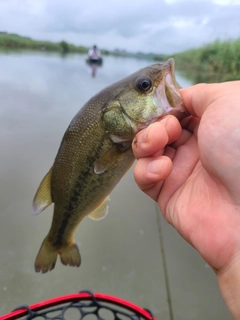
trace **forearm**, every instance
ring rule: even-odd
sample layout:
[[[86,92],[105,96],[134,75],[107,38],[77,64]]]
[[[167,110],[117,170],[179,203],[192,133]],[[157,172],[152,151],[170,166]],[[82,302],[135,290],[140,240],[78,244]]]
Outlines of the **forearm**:
[[[240,320],[240,256],[238,256],[229,267],[225,270],[221,272],[217,272],[218,281],[221,292],[225,302],[229,310],[232,315],[234,320]]]

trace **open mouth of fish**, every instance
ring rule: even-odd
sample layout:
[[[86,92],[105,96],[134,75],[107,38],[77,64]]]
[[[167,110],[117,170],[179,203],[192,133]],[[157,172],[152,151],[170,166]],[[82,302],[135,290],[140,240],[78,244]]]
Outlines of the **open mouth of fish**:
[[[170,58],[164,65],[164,73],[163,78],[160,84],[156,90],[156,97],[157,103],[163,113],[161,116],[168,114],[173,114],[179,119],[185,116],[187,112],[182,105],[183,101],[180,94],[179,89],[180,87],[177,82],[175,76],[175,66],[174,59]]]

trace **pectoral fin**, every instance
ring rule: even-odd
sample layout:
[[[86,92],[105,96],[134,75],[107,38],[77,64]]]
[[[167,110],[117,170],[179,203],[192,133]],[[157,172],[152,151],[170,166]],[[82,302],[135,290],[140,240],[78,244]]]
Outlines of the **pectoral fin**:
[[[109,201],[109,197],[107,197],[101,204],[98,208],[89,214],[88,217],[94,220],[99,220],[105,218],[108,213],[108,209],[109,207],[108,203]]]
[[[118,142],[118,143],[112,146],[112,148],[108,150],[105,154],[103,154],[100,158],[95,164],[94,168],[94,172],[97,174],[101,174],[111,167],[115,163],[118,158],[120,154],[124,152],[131,147],[131,141],[122,139],[118,139]],[[114,135],[115,139],[117,139],[116,137],[115,137]]]
[[[110,149],[96,162],[94,167],[94,171],[96,174],[100,174],[102,173],[111,167],[116,161],[119,155],[119,151],[117,147],[115,145]]]
[[[51,190],[51,185],[52,167],[47,174],[45,176],[39,186],[34,198],[33,203],[32,209],[32,213],[36,215],[37,214],[41,212],[45,209],[52,203]]]

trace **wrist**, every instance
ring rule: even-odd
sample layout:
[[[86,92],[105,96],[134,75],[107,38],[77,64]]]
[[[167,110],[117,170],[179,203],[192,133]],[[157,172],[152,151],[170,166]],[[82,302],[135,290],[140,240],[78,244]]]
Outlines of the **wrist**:
[[[228,266],[222,270],[216,272],[218,279],[218,283],[224,300],[229,310],[232,315],[234,320],[240,320],[240,255],[239,253]]]

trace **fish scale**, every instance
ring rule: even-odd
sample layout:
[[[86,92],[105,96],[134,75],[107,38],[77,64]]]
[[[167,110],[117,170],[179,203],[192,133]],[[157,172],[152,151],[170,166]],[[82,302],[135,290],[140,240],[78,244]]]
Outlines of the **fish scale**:
[[[174,73],[174,60],[170,58],[167,62],[155,64],[140,70],[126,78],[119,81],[104,89],[88,101],[80,110],[72,120],[64,135],[52,167],[39,186],[33,202],[33,213],[40,213],[53,202],[54,206],[53,218],[49,233],[43,241],[35,262],[35,271],[44,273],[53,269],[59,253],[62,264],[79,267],[81,261],[79,250],[74,240],[74,231],[85,216],[96,220],[104,218],[108,211],[108,201],[110,193],[122,177],[128,170],[134,161],[131,143],[136,133],[166,114],[172,114],[177,116],[185,114]]]

